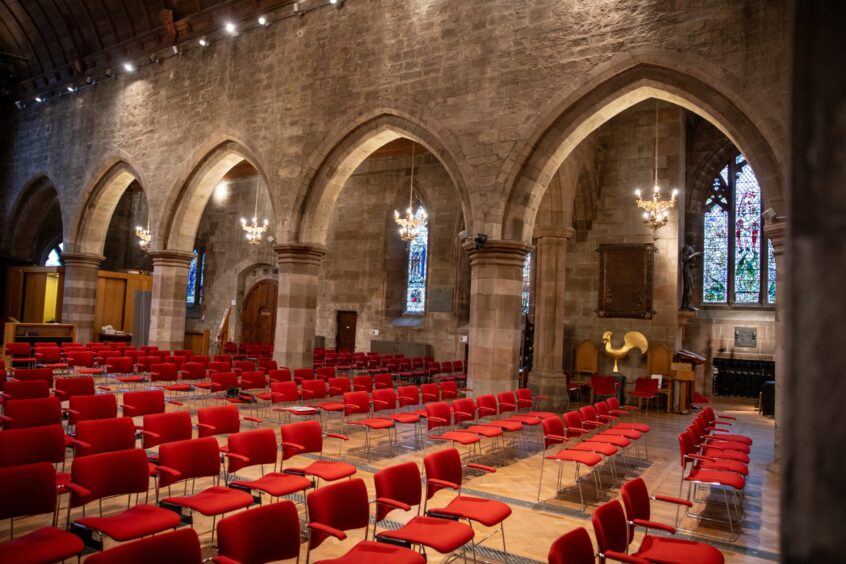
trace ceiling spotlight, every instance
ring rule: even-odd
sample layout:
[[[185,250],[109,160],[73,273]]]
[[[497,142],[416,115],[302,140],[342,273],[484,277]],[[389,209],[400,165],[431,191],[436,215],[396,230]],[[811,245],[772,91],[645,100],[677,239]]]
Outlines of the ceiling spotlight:
[[[330,4],[331,4],[337,7],[336,8],[340,9],[343,5],[343,0],[330,0]]]
[[[178,46],[177,45],[173,45],[172,48],[172,52],[176,55],[180,55],[181,53]]]
[[[24,102],[20,100],[19,100],[14,103],[18,110],[23,109],[26,107]]]
[[[122,67],[127,71],[125,72],[131,73],[135,72],[136,68],[133,64],[129,62],[125,62]]]
[[[225,31],[231,35],[236,35],[237,33],[237,29],[236,25],[232,22],[227,22],[225,25]]]
[[[43,102],[43,98],[39,97],[41,96],[36,96],[35,99],[36,102],[39,103]]]
[[[258,23],[260,26],[264,26],[267,25],[268,21],[266,17],[263,15],[258,18]]]
[[[299,2],[294,2],[292,8],[294,15],[303,16],[304,12],[300,9]]]
[[[209,44],[208,42],[205,38],[201,38],[200,40],[199,38],[199,45],[203,47],[209,46],[207,45]]]
[[[75,88],[72,86],[68,86],[67,89],[68,92],[71,93],[75,92]]]

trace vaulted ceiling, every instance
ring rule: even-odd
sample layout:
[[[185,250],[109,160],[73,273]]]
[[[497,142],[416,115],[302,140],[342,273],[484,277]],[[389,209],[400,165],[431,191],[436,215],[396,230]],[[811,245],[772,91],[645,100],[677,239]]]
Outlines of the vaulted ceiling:
[[[40,93],[73,80],[93,76],[119,64],[128,57],[146,56],[180,42],[220,28],[223,20],[229,18],[240,21],[283,6],[293,4],[293,0],[0,0],[0,93],[17,96]]]

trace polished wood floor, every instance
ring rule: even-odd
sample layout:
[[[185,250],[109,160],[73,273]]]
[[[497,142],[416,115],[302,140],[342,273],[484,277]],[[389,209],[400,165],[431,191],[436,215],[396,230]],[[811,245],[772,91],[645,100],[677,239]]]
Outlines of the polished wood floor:
[[[506,449],[503,461],[485,452],[481,462],[497,465],[497,473],[480,475],[476,470],[465,473],[464,493],[499,499],[512,505],[513,513],[505,525],[509,562],[545,562],[549,546],[560,535],[577,527],[586,527],[593,537],[589,513],[595,508],[593,478],[589,475],[582,480],[588,506],[583,511],[574,484],[572,466],[566,466],[562,475],[562,492],[556,493],[556,464],[546,464],[538,503],[538,489],[541,455],[533,430],[526,429],[520,445]],[[742,533],[731,543],[727,527],[706,525],[693,518],[682,518],[680,537],[713,542],[723,552],[730,563],[754,563],[779,560],[779,500],[780,476],[766,470],[773,457],[773,420],[758,415],[751,402],[719,399],[712,404],[717,410],[738,417],[732,431],[753,437],[749,480],[745,497]],[[650,410],[649,414],[643,414],[631,419],[649,424],[652,429],[648,436],[649,460],[631,459],[629,468],[617,467],[627,478],[642,476],[653,494],[678,495],[681,472],[677,436],[695,415],[670,415]],[[424,450],[414,448],[411,433],[400,436],[400,445],[395,456],[388,454],[388,443],[376,433],[373,447],[378,450],[368,461],[364,448],[364,432],[351,425],[342,430],[340,420],[328,422],[330,430],[347,432],[351,439],[343,445],[343,458],[355,466],[373,494],[372,474],[380,468],[410,460],[422,464]],[[344,543],[330,539],[313,553],[312,560],[328,558],[341,554],[363,535],[363,531],[353,531]],[[499,535],[493,535],[482,543],[480,558],[487,561],[502,561],[502,542]],[[204,545],[204,557],[213,555],[210,520],[196,514],[194,523]],[[15,520],[15,536],[48,524],[48,516]],[[653,520],[673,524],[676,514],[675,507],[653,502]],[[601,474],[606,490],[600,494],[599,502],[619,497],[619,484],[608,490],[610,475],[605,471]],[[327,438],[325,455],[337,457],[337,442]],[[114,510],[126,502],[125,498],[103,504],[105,511]],[[389,519],[395,524],[411,517],[394,510]],[[239,472],[239,476],[258,477],[261,471],[256,467]],[[432,500],[435,504],[449,499],[452,494],[442,491]],[[430,551],[428,557],[431,562],[446,561],[447,557]],[[478,527],[476,538],[480,539],[494,532]],[[8,521],[4,521],[1,533],[4,540],[9,538]],[[446,445],[428,443],[426,453]],[[278,422],[266,420],[264,425],[278,428]],[[195,485],[197,489],[211,485],[199,481]],[[63,526],[65,514],[62,510],[60,522]]]

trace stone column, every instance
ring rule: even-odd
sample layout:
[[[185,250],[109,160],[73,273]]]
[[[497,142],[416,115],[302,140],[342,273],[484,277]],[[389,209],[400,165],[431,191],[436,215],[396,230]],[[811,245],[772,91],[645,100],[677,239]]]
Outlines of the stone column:
[[[566,409],[569,404],[566,381],[566,377],[563,371],[563,350],[565,306],[565,266],[567,242],[574,232],[573,228],[551,227],[535,227],[536,246],[535,255],[536,274],[534,302],[535,320],[533,368],[529,382],[533,393],[546,395],[551,399],[551,405],[544,407],[559,410]]]
[[[522,272],[525,258],[531,247],[517,241],[488,240],[480,250],[475,248],[474,241],[470,240],[463,244],[468,253],[471,272],[468,384],[477,395],[515,389],[517,384],[521,335],[521,318]]]
[[[64,273],[64,283],[62,307],[62,322],[76,325],[78,342],[87,343],[93,340],[98,328],[94,328],[96,300],[97,278],[99,267],[104,257],[99,255],[84,253],[63,253]]]
[[[153,251],[149,253],[153,264],[153,275],[149,340],[150,345],[158,346],[161,350],[176,350],[184,348],[185,330],[186,323],[188,270],[194,256],[192,251]]]
[[[318,296],[319,270],[322,258],[326,251],[324,246],[300,244],[287,244],[274,246],[278,259],[278,275],[279,287],[274,348],[274,357],[280,366],[286,366],[292,369],[312,366]]]
[[[765,235],[771,240],[776,266],[776,303],[774,328],[775,334],[774,356],[775,368],[775,411],[774,416],[775,424],[774,459],[768,470],[775,472],[780,472],[782,448],[783,404],[784,381],[786,377],[787,368],[786,366],[784,329],[787,304],[787,283],[785,273],[785,261],[784,252],[786,241],[786,222],[768,222],[764,229]]]

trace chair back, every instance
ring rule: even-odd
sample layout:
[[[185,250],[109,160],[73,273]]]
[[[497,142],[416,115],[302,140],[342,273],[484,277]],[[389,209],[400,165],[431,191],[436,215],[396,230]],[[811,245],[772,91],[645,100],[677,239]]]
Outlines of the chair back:
[[[476,416],[476,408],[474,400],[470,398],[465,398],[461,399],[457,399],[452,402],[453,412],[453,420],[456,425],[462,422],[475,420]]]
[[[504,391],[496,394],[499,412],[500,414],[511,411],[516,411],[517,407],[517,401],[514,392],[510,391]]]
[[[291,371],[287,367],[283,367],[278,369],[268,371],[268,377],[270,382],[278,381],[282,382],[287,381],[292,381]]]
[[[83,350],[68,350],[66,354],[68,367],[87,367],[89,368],[94,366],[95,358],[95,353]]]
[[[241,512],[221,520],[217,526],[219,555],[228,558],[230,562],[258,563],[279,561],[298,558],[300,550],[300,526],[297,510],[292,501],[285,500]]]
[[[75,457],[77,458],[105,452],[111,452],[135,448],[135,428],[132,418],[128,417],[115,418],[81,421],[76,425],[75,432],[76,446]]]
[[[327,381],[336,377],[336,372],[335,367],[319,367],[316,371],[316,378],[322,379]]]
[[[561,536],[552,543],[548,555],[548,564],[595,564],[595,556],[593,550],[593,546],[588,531],[583,527],[579,527]]]
[[[495,396],[492,394],[485,394],[477,398],[478,413],[480,417],[489,417],[498,414],[498,405]]]
[[[590,405],[584,406],[579,409],[579,412],[581,416],[583,421],[593,422],[597,421],[596,411],[594,407]]]
[[[162,413],[145,415],[143,419],[143,448],[148,449],[163,444],[175,441],[186,440],[192,438],[192,423],[190,413],[183,411],[178,412]]]
[[[462,482],[462,466],[459,451],[454,448],[447,448],[432,453],[424,457],[424,466],[425,474],[427,479],[436,479],[453,483],[460,486]],[[426,498],[431,499],[437,491],[444,488],[427,482],[426,490]]]
[[[598,507],[592,514],[592,521],[597,542],[599,552],[604,553],[609,550],[626,553],[629,542],[628,529],[623,507],[618,500],[611,500]]]
[[[638,518],[647,521],[651,520],[651,507],[650,500],[646,484],[642,478],[634,478],[622,485],[621,492],[625,509],[627,521],[631,522]],[[629,543],[633,538],[635,530],[634,525],[629,525]]]
[[[49,425],[62,424],[61,402],[58,398],[51,396],[46,398],[24,399],[16,399],[10,400],[4,404],[4,414],[6,418],[3,432],[14,429],[28,428]]]
[[[422,398],[424,404],[431,402],[437,402],[441,400],[440,393],[440,389],[438,385],[433,383],[428,383],[420,385],[420,390]]]
[[[443,381],[440,385],[440,390],[442,399],[456,399],[458,396],[458,386],[457,382],[453,380]]]
[[[225,434],[236,433],[240,431],[240,413],[237,407],[232,405],[218,406],[198,409],[197,413],[198,423],[198,437],[209,437],[220,434]]]
[[[47,382],[49,387],[53,388],[53,370],[50,368],[18,368],[13,372],[14,379],[21,381],[43,380]]]
[[[406,386],[400,386],[397,391],[400,407],[420,405],[420,391],[418,387],[413,385],[408,385]]]
[[[449,406],[446,402],[436,402],[426,404],[426,411],[427,429],[430,430],[437,428],[450,427],[452,422],[451,413]]]
[[[6,355],[15,358],[25,358],[30,357],[32,348],[30,344],[26,342],[8,342],[5,348]]]
[[[89,491],[85,492],[71,491],[71,507],[77,507],[102,498],[113,496],[147,492],[149,484],[149,469],[146,452],[141,448],[96,454],[75,459],[72,466],[71,482]]]
[[[52,464],[45,462],[0,468],[0,520],[17,517],[47,513],[56,512],[57,502],[56,472]]]
[[[329,395],[334,397],[336,396],[340,396],[353,390],[352,389],[350,378],[345,377],[333,377],[328,380],[329,391]]]
[[[563,444],[565,441],[554,437],[566,437],[566,432],[562,420],[558,417],[549,417],[541,421],[544,438],[544,449],[548,448],[553,445],[558,444]]]
[[[319,399],[326,398],[328,391],[327,383],[322,380],[315,380],[303,380],[301,383],[303,398],[304,400]]]
[[[353,376],[353,390],[358,391],[363,391],[366,393],[370,393],[373,389],[373,378],[369,375],[362,375],[358,376]]]
[[[183,363],[181,366],[181,375],[180,373],[181,380],[200,380],[206,378],[206,366],[200,362],[196,362],[192,361]]]
[[[566,431],[568,437],[576,437],[580,436],[584,433],[582,425],[582,418],[578,411],[570,411],[564,414],[564,420]]]
[[[231,369],[231,362],[213,361],[208,364],[208,370],[211,374],[211,372],[229,372]]]
[[[374,412],[385,410],[392,410],[397,408],[397,398],[396,394],[392,388],[375,389],[372,394],[373,404],[372,408]]]
[[[308,494],[308,513],[310,521],[322,524],[343,531],[362,528],[369,526],[369,509],[367,491],[364,481],[360,477],[324,486]],[[308,550],[316,548],[329,536],[325,533],[317,530],[311,530],[309,537]]]
[[[162,561],[165,554],[168,561],[189,564],[199,564],[203,562],[200,543],[196,531],[189,527],[175,530],[119,545],[107,550],[93,554],[84,561],[88,564],[146,564],[150,562]]]
[[[319,421],[313,420],[309,420],[282,425],[280,429],[281,439],[283,446],[282,460],[286,460],[291,457],[301,453],[321,453],[323,446],[323,433]],[[284,443],[299,445],[302,449],[289,446]]]
[[[388,498],[412,506],[420,505],[422,493],[421,478],[419,468],[415,462],[407,462],[385,468],[377,472],[374,476],[376,498]],[[395,508],[381,503],[377,503],[375,521],[377,523],[383,520]]]
[[[4,383],[3,390],[6,397],[7,401],[16,399],[20,400],[31,399],[46,398],[50,396],[50,390],[48,382],[41,380],[11,380]]]
[[[220,452],[217,440],[213,437],[202,438],[171,442],[159,446],[159,464],[177,471],[179,475],[172,474],[168,472],[159,471],[159,487],[165,487],[184,480],[206,477],[218,477],[220,473]]]
[[[109,358],[107,362],[107,369],[110,374],[128,374],[134,372],[134,362],[132,358],[127,356],[114,356],[116,357]]]
[[[54,383],[55,389],[55,393],[61,400],[68,400],[73,396],[95,395],[96,391],[93,377],[76,377],[74,378],[56,378]]]
[[[264,428],[229,434],[228,439],[228,452],[237,455],[247,457],[248,461],[241,459],[237,456],[229,457],[227,467],[229,473],[233,473],[243,468],[258,465],[267,464],[275,466],[277,459],[278,447],[275,432],[269,428]]]
[[[281,403],[296,402],[299,398],[299,391],[295,382],[291,381],[274,381],[270,383],[271,401],[273,403]]]
[[[389,388],[393,389],[393,378],[392,374],[388,373],[378,373],[373,376],[374,388],[377,389],[385,389]]]
[[[69,403],[70,416],[68,421],[69,425],[74,425],[81,421],[89,420],[113,418],[117,417],[117,398],[113,393],[98,395],[74,396],[70,398]]]
[[[370,414],[370,398],[368,392],[364,391],[354,391],[352,392],[343,393],[344,412],[346,416],[357,414]]]
[[[262,390],[266,388],[266,376],[264,371],[258,370],[259,371],[254,370],[252,371],[245,371],[241,373],[240,381],[242,390],[262,389]]]
[[[128,391],[123,394],[123,412],[124,416],[134,417],[165,412],[165,399],[163,391],[159,390],[145,390],[141,391]]]
[[[65,457],[65,434],[63,428],[60,424],[0,431],[0,468],[43,462],[55,463],[64,463]]]
[[[152,382],[159,381],[173,381],[177,380],[178,371],[178,367],[175,363],[168,362],[156,363],[150,365],[150,379]]]

